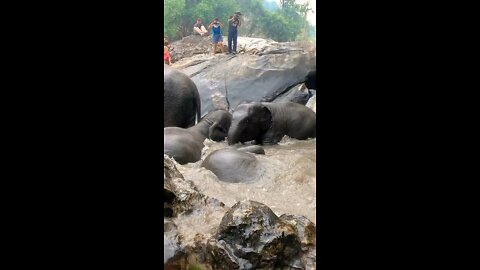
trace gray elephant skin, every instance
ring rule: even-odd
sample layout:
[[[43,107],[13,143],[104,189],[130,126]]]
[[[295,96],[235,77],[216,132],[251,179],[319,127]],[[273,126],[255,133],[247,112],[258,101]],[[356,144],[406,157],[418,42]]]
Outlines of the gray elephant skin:
[[[252,153],[257,154],[265,155],[265,151],[263,147],[256,145],[250,145],[252,146],[247,146],[235,148],[240,151]]]
[[[228,182],[232,183],[249,182],[257,180],[262,175],[263,169],[254,155],[243,151],[231,148],[225,148],[223,149],[217,150],[209,154],[203,161],[201,166],[213,172],[217,176],[220,181]]]
[[[232,118],[231,114],[229,112],[222,110],[218,110],[209,113],[201,119],[199,123],[194,126],[187,129],[175,127],[168,127],[164,128],[164,153],[176,160],[179,164],[184,164],[197,161],[201,159],[201,154],[204,146],[203,142],[207,137],[215,141],[220,141],[224,140],[228,133]]]
[[[276,144],[286,135],[292,138],[303,140],[316,137],[316,114],[309,108],[303,105],[291,102],[279,103],[268,103],[252,102],[254,103],[241,104],[234,110],[232,123],[227,137],[229,145],[246,142],[253,141],[257,144]]]
[[[197,120],[199,120],[201,115],[201,105],[199,93],[197,88],[193,81],[185,74],[167,65],[164,65],[164,127],[177,127],[186,128],[194,126]]]

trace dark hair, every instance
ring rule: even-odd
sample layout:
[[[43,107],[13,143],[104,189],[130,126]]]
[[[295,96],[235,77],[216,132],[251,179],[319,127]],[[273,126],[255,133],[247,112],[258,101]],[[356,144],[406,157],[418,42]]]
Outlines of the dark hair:
[[[213,20],[218,21],[219,21],[219,18],[217,17]]]

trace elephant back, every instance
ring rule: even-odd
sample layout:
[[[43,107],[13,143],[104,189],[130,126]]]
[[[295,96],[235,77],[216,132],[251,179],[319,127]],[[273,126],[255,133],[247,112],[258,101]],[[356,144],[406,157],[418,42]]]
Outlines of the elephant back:
[[[220,181],[235,183],[240,183],[256,181],[261,177],[263,170],[255,156],[245,152],[234,149],[227,148],[214,151],[206,157],[201,166],[213,172],[217,176]]]
[[[186,128],[190,127],[200,120],[201,106],[199,93],[195,84],[188,76],[183,73],[168,66],[165,67],[164,74],[164,127],[168,127],[172,126]]]

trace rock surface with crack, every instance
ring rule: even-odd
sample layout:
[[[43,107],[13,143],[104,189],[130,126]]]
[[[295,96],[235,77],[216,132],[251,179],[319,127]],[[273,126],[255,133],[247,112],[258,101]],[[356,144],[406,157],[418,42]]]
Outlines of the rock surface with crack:
[[[214,55],[209,55],[210,41],[207,37],[191,36],[172,43],[173,48],[172,56],[176,61],[172,66],[184,72],[194,81],[199,91],[202,104],[202,116],[214,109],[225,106],[227,97],[230,103],[230,108],[234,108],[243,101],[273,101],[279,97],[287,95],[289,91],[297,91],[294,87],[306,81],[307,75],[316,69],[316,53],[314,44],[307,42],[287,42],[281,43],[266,39],[238,37],[238,48],[239,54],[235,55],[218,54]],[[224,101],[219,103],[219,97]]]

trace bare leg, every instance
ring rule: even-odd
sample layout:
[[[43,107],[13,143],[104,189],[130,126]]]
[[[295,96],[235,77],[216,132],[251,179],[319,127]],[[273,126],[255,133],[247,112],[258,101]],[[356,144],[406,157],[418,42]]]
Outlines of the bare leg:
[[[207,33],[203,31],[197,27],[194,27],[194,31],[198,34],[202,36],[203,36]]]
[[[220,42],[218,43],[221,49],[223,55],[224,51],[223,44],[224,43]]]

